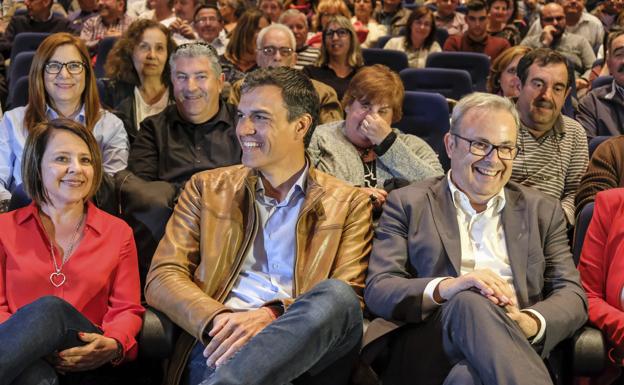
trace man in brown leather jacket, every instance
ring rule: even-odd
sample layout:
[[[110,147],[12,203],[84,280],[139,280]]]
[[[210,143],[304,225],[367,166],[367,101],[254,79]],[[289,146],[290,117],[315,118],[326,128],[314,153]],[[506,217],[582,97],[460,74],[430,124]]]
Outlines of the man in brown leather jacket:
[[[294,69],[280,67],[260,69],[246,77],[238,110],[237,136],[243,150],[242,165],[212,170],[194,175],[185,187],[154,257],[147,280],[146,297],[149,304],[164,312],[186,331],[178,341],[168,376],[168,383],[177,383],[183,377],[186,384],[285,384],[298,377],[313,383],[343,383],[349,373],[351,353],[359,347],[362,331],[361,299],[372,235],[369,197],[336,179],[314,169],[304,155],[304,139],[318,120],[319,99],[309,79]]]

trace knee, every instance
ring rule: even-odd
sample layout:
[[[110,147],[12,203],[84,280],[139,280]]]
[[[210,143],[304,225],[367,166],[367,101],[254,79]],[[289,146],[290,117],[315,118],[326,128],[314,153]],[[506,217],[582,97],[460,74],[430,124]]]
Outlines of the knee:
[[[349,323],[358,322],[362,323],[362,313],[359,300],[353,289],[343,281],[335,279],[329,279],[323,281],[315,286],[308,294],[310,295],[310,301],[316,309],[315,314],[323,320],[329,321],[342,319],[346,319]]]
[[[60,298],[55,296],[44,296],[39,298],[32,302],[27,306],[32,308],[36,308],[38,312],[51,315],[61,313],[67,310],[72,308],[72,305]]]
[[[456,294],[442,306],[452,309],[455,311],[470,312],[479,311],[483,311],[491,302],[485,297],[479,293],[469,290],[465,290],[467,291],[462,291]]]

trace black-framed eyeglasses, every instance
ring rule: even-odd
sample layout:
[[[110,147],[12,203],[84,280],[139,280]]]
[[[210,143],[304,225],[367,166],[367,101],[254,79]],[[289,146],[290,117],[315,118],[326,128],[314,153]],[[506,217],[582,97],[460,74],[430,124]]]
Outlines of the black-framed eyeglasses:
[[[292,48],[288,47],[283,47],[265,46],[267,47],[260,48],[257,50],[262,52],[265,56],[273,56],[278,52],[279,52],[281,56],[286,57],[291,56],[294,51]]]
[[[325,38],[329,37],[333,37],[335,33],[339,38],[345,38],[343,37],[349,36],[350,32],[347,28],[339,28],[337,29],[330,29],[323,31],[323,34]]]
[[[195,41],[193,42],[185,43],[178,46],[175,48],[174,53],[178,52],[179,50],[191,47],[197,45],[208,48],[211,52],[213,55],[218,57],[218,54],[215,48],[210,44],[205,42],[199,41]]]
[[[514,160],[519,152],[519,146],[501,145],[493,145],[493,144],[477,140],[474,140],[466,138],[454,133],[450,134],[461,139],[469,143],[469,150],[471,154],[483,157],[489,156],[491,152],[496,148],[498,156],[501,160]]]
[[[75,75],[81,74],[84,71],[86,64],[82,62],[78,61],[72,61],[63,63],[56,61],[50,61],[45,64],[44,69],[46,73],[54,75],[59,74],[64,66],[70,74]]]

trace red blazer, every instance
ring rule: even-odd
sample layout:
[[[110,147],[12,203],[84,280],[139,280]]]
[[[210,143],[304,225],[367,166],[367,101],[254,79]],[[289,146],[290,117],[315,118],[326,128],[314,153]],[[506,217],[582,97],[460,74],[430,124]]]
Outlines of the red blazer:
[[[88,202],[84,235],[71,257],[61,269],[68,279],[62,286],[55,288],[49,280],[50,274],[54,271],[48,237],[43,227],[35,204],[4,214],[0,215],[0,325],[21,307],[43,296],[54,295],[70,303],[95,325],[102,329],[105,336],[116,339],[123,345],[125,359],[133,359],[137,352],[136,336],[141,328],[144,309],[140,303],[140,286],[136,248],[131,229],[121,220],[108,214]]]
[[[616,346],[622,346],[624,342],[624,312],[620,303],[621,294],[624,284],[624,188],[604,190],[596,195],[594,213],[585,238],[578,268],[581,275],[582,284],[587,294],[589,305],[589,320],[606,334],[607,338]]]

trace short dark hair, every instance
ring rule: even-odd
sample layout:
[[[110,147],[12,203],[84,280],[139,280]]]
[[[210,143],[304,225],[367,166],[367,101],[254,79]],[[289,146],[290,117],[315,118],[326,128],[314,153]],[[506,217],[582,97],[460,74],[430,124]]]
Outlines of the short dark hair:
[[[196,7],[193,17],[194,22],[199,12],[204,9],[210,9],[215,11],[218,19],[222,24],[224,21],[222,17],[221,13],[216,5],[210,4],[201,4]]]
[[[614,40],[619,37],[623,35],[624,35],[624,28],[618,27],[616,27],[611,30],[608,34],[607,40],[607,44],[605,46],[605,56],[607,56],[611,54],[612,46]]]
[[[487,6],[485,2],[480,0],[470,0],[466,5],[467,11],[477,12],[483,10],[487,10]]]
[[[103,176],[102,159],[101,153],[97,142],[91,131],[81,124],[66,118],[58,118],[50,121],[45,121],[36,125],[29,133],[24,148],[21,168],[24,188],[26,192],[38,205],[49,202],[49,196],[43,185],[42,174],[42,160],[51,135],[54,130],[66,130],[82,139],[88,147],[93,167],[93,177],[92,184],[86,198],[89,199],[94,196],[98,189]]]
[[[319,119],[319,115],[320,103],[318,94],[309,78],[300,71],[289,67],[259,68],[246,76],[241,87],[241,95],[261,86],[275,86],[280,89],[284,105],[288,112],[287,118],[290,123],[304,114],[309,114],[312,118],[312,123],[306,135],[304,142],[306,147]]]
[[[575,81],[575,75],[573,69],[571,69],[567,59],[560,53],[551,49],[545,48],[540,48],[531,51],[524,55],[520,60],[517,67],[517,74],[523,86],[524,86],[528,76],[528,69],[533,63],[537,63],[541,67],[552,64],[564,64],[567,71],[567,82],[566,87],[569,88]]]

